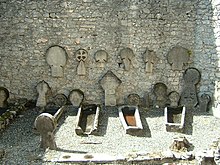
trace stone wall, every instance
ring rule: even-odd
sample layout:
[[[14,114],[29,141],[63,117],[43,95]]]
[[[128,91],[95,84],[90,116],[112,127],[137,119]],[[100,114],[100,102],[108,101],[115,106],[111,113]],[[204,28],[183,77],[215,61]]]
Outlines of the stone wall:
[[[153,85],[158,82],[162,82],[167,85],[169,91],[174,91],[181,92],[183,82],[182,75],[185,69],[189,67],[195,67],[202,73],[201,81],[198,87],[199,93],[207,93],[212,96],[214,94],[215,82],[220,77],[218,60],[220,53],[220,44],[216,39],[219,35],[219,23],[220,19],[219,14],[220,9],[217,0],[210,1],[206,0],[132,0],[128,1],[120,0],[89,0],[65,1],[55,0],[51,1],[45,0],[34,1],[30,0],[1,0],[0,5],[0,61],[1,85],[9,89],[11,98],[17,98],[24,97],[36,99],[37,95],[36,90],[36,86],[39,81],[44,80],[49,84],[52,89],[54,94],[61,89],[80,89],[85,93],[85,97],[88,102],[103,102],[104,93],[100,86],[99,81],[108,70],[111,70],[122,82],[119,88],[120,92],[119,103],[123,103],[128,94],[132,93],[136,93],[143,97],[152,90]],[[54,45],[58,45],[66,50],[68,56],[66,65],[64,68],[64,76],[60,78],[52,77],[50,67],[46,61],[46,53],[47,49]],[[181,46],[187,49],[191,58],[181,71],[173,71],[167,60],[167,55],[170,49],[175,46]],[[88,57],[85,63],[86,71],[86,76],[79,76],[76,71],[79,63],[76,59],[75,52],[80,48],[85,49],[88,53]],[[127,47],[131,48],[135,55],[132,61],[133,67],[127,71],[124,68],[121,60],[119,54],[122,49]],[[145,67],[144,54],[147,49],[155,51],[157,57],[153,65],[153,73],[145,73]],[[108,54],[108,60],[104,68],[100,68],[95,61],[94,56],[97,50],[105,50]]]

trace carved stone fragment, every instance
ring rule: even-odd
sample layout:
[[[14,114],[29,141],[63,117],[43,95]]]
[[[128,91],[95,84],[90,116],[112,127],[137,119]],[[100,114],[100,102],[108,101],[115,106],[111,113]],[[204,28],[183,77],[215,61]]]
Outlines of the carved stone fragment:
[[[68,102],[68,98],[70,91],[66,89],[61,89],[63,90],[58,91],[56,95],[55,95],[53,99],[54,99],[54,103],[59,107],[66,105]]]
[[[84,49],[80,49],[76,51],[76,58],[78,62],[79,60],[79,65],[77,67],[77,73],[79,76],[83,76],[87,74],[86,73],[85,62],[88,56],[88,52]]]
[[[133,59],[135,56],[132,49],[128,48],[125,48],[121,50],[120,53],[121,60],[122,60],[124,65],[124,69],[127,71],[130,70],[131,66],[132,68],[132,63]]]
[[[171,146],[170,147],[171,150],[177,152],[186,152],[190,146],[191,145],[188,140],[184,137],[175,137]]]
[[[120,79],[111,71],[108,71],[103,77],[100,81],[100,83],[105,92],[105,105],[108,106],[113,106],[117,105],[116,99],[116,95],[118,86],[122,83]]]
[[[145,67],[145,71],[148,73],[152,73],[153,69],[153,66],[155,62],[156,58],[156,53],[154,51],[150,50],[147,49],[144,55]]]
[[[105,67],[105,63],[107,62],[108,58],[108,53],[106,51],[102,50],[98,50],[95,54],[95,61],[97,62],[98,66],[98,67],[103,68]]]
[[[207,94],[203,93],[200,97],[199,99],[199,103],[200,111],[203,112],[207,112],[208,111],[208,107],[210,100],[211,102],[211,97]]]
[[[0,108],[6,108],[8,105],[7,99],[9,98],[9,92],[6,88],[2,87],[0,87]]]
[[[38,93],[38,96],[36,104],[37,107],[45,107],[47,104],[47,95],[50,89],[49,85],[43,80],[38,83],[36,88]]]
[[[163,108],[166,106],[166,105],[168,101],[167,92],[167,86],[163,83],[159,82],[161,83],[156,83],[154,86],[153,91],[155,98],[154,102],[154,106],[160,108],[158,107]]]
[[[53,46],[49,48],[46,53],[46,60],[48,64],[49,64],[51,68],[53,78],[54,77],[63,77],[63,69],[66,64],[67,59],[67,55],[65,49],[59,46]]]
[[[188,50],[184,48],[179,46],[176,46],[172,48],[169,52],[167,57],[168,61],[172,66],[172,70],[179,70],[179,71],[183,69],[183,65],[187,63],[189,60],[189,53],[188,53],[189,51]]]
[[[79,89],[75,89],[71,91],[69,95],[69,100],[73,106],[78,107],[80,106],[83,101],[84,97],[84,93],[80,90]]]
[[[186,69],[183,76],[184,82],[182,93],[181,92],[180,105],[182,105],[191,108],[196,106],[198,103],[197,92],[196,85],[199,83],[200,79],[201,76],[199,71],[195,68],[190,68]]]

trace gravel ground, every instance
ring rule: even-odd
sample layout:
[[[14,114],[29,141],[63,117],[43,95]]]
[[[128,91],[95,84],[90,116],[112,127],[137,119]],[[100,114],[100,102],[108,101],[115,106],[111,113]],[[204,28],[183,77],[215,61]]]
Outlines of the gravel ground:
[[[213,141],[220,137],[219,133],[220,131],[220,120],[208,114],[196,113],[188,114],[186,117],[186,124],[184,134],[171,132],[166,132],[164,120],[163,110],[159,109],[148,111],[145,109],[140,109],[140,113],[144,129],[136,134],[126,134],[119,119],[117,107],[102,109],[100,116],[99,127],[96,135],[82,136],[76,135],[74,130],[76,122],[77,109],[69,105],[59,122],[59,125],[56,131],[56,141],[59,151],[78,153],[104,153],[112,155],[120,155],[125,156],[131,153],[140,152],[159,152],[167,150],[171,144],[174,136],[184,135],[193,146],[192,148],[194,153],[209,148]],[[53,163],[43,162],[44,152],[43,150],[39,148],[40,136],[33,132],[33,124],[36,117],[39,113],[35,109],[31,109],[24,112],[11,123],[0,135],[0,152],[5,150],[5,155],[0,160],[0,164],[11,165],[15,165],[19,164],[24,165],[57,164],[59,163]]]

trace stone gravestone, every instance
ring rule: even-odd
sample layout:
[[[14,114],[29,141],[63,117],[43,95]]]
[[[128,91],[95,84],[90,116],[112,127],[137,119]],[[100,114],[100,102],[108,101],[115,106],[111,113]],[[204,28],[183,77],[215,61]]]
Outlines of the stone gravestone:
[[[36,88],[38,93],[38,96],[36,104],[37,107],[41,107],[42,108],[46,106],[47,104],[47,98],[48,100],[47,96],[50,89],[49,85],[43,80],[38,83]]]
[[[56,105],[59,107],[66,105],[68,102],[68,98],[70,91],[66,89],[61,89],[63,90],[58,91],[56,95],[55,95],[53,99],[54,99],[55,106]]]
[[[200,111],[203,112],[207,112],[208,111],[208,107],[210,100],[211,102],[211,97],[207,94],[203,93],[200,97],[199,99],[199,103]]]
[[[156,83],[154,86],[153,91],[155,99],[153,102],[154,102],[154,107],[160,108],[164,108],[167,104],[168,100],[167,93],[167,86],[163,83],[159,82],[161,83]]]
[[[116,96],[118,86],[122,83],[120,79],[111,71],[108,71],[103,77],[100,81],[101,87],[104,89],[105,93],[105,106],[115,106],[117,105]]]
[[[98,65],[97,66],[101,68],[104,68],[105,66],[106,61],[107,63],[108,57],[108,53],[106,51],[102,50],[98,50],[95,54],[95,60]]]
[[[146,73],[152,73],[153,71],[153,66],[155,62],[156,58],[156,53],[154,51],[150,50],[147,49],[145,53],[144,54],[145,68]]]
[[[122,60],[124,65],[124,69],[127,71],[130,70],[131,66],[132,68],[132,63],[133,59],[135,56],[132,49],[128,48],[125,48],[121,50],[120,53],[121,60]]]
[[[50,65],[52,72],[52,76],[55,77],[63,77],[63,69],[66,64],[67,59],[67,55],[65,49],[59,46],[54,46],[50,47],[47,51],[46,56],[46,60],[49,65]]]
[[[40,147],[42,147],[44,149],[48,148],[50,149],[54,149],[54,151],[57,147],[55,141],[54,132],[57,124],[56,123],[56,119],[51,114],[47,113],[42,113],[36,118],[35,123],[35,127],[40,134],[41,136],[41,142]]]
[[[137,94],[129,94],[127,98],[128,105],[132,105],[139,106],[140,105],[140,101],[141,99],[139,95]]]
[[[198,103],[197,92],[196,85],[199,83],[200,79],[201,76],[199,71],[195,68],[189,68],[187,69],[186,69],[183,75],[184,83],[183,88],[180,99],[180,105],[185,106],[189,108],[191,108],[195,107]]]
[[[2,87],[0,87],[0,108],[6,108],[8,105],[7,99],[9,98],[9,92],[6,88]]]
[[[81,90],[77,89],[75,89],[71,91],[69,95],[69,100],[73,106],[78,107],[81,105],[84,99],[84,94]]]
[[[189,60],[189,52],[188,50],[184,48],[179,46],[176,46],[174,47],[169,51],[167,59],[168,59],[168,61],[171,65],[172,66],[172,70],[177,70],[181,71],[183,69],[183,65],[187,63]]]
[[[169,93],[168,96],[170,104],[169,106],[174,107],[178,107],[178,105],[180,97],[179,93],[175,91],[173,91]]]
[[[80,49],[76,51],[76,58],[79,63],[79,65],[77,67],[77,74],[80,76],[85,76],[86,74],[85,62],[88,56],[88,52],[84,49]]]

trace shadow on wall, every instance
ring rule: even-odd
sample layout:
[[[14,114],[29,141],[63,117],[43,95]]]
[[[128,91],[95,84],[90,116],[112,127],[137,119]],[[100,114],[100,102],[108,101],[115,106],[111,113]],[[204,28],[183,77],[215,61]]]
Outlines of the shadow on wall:
[[[202,0],[204,1],[198,1],[196,5],[197,5],[197,13],[195,31],[195,45],[194,49],[195,51],[195,55],[193,61],[194,61],[194,65],[201,73],[201,77],[199,93],[199,98],[203,93],[207,94],[211,96],[211,104],[209,104],[208,110],[211,111],[211,107],[215,106],[218,102],[218,98],[217,98],[219,91],[216,90],[217,87],[219,83],[218,79],[219,79],[219,62],[218,53],[219,55],[218,47],[216,47],[216,43],[220,41],[217,37],[220,31],[219,24],[220,26],[220,21],[218,17],[216,16],[220,13],[220,9],[217,9],[217,5],[220,3],[216,1],[218,0],[211,1],[207,0]]]

